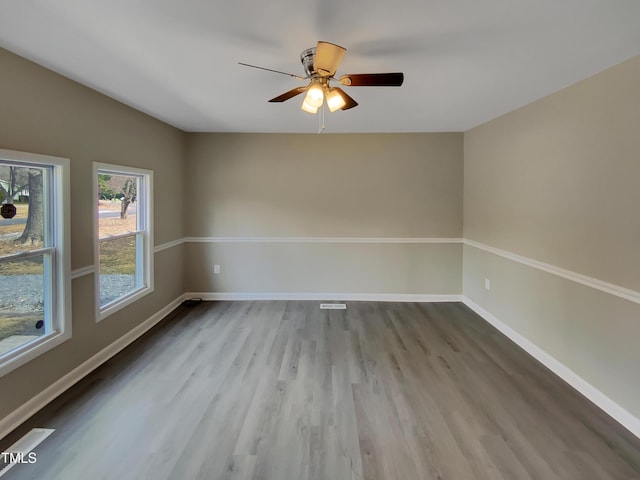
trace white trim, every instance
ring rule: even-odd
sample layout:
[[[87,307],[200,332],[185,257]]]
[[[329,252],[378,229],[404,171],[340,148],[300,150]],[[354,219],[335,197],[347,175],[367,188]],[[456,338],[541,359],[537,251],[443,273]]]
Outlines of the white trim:
[[[94,162],[94,166],[96,167],[96,171],[101,170],[107,174],[116,175],[124,175],[128,174],[142,176],[152,174],[152,170],[123,165],[103,163],[101,162]]]
[[[71,271],[71,278],[74,279],[78,278],[95,273],[95,265],[89,265],[87,266],[78,268]],[[164,250],[180,245],[184,243],[184,239],[181,238],[177,240],[165,243],[154,247],[154,254]]]
[[[465,244],[531,267],[575,282],[638,304],[640,304],[640,292],[629,289],[604,281],[536,260],[490,246],[468,239],[464,239],[463,243]]]
[[[326,293],[288,292],[189,292],[185,294],[185,298],[200,298],[206,301],[216,301],[227,300],[236,301],[259,300],[295,300],[328,301],[332,300],[349,301],[401,302],[458,302],[462,301],[462,296],[458,294],[437,294],[433,295],[423,294],[388,294],[348,293]]]
[[[98,311],[96,319],[97,322],[102,320],[122,309],[136,302],[153,291],[147,287],[141,287],[130,292],[103,306],[98,306],[99,311]]]
[[[98,240],[99,243],[104,241],[117,240],[133,236],[137,236],[139,234],[144,234],[144,230],[137,230],[135,231],[127,232],[113,235],[109,235],[104,237],[99,237]]]
[[[75,279],[78,278],[95,273],[95,269],[94,265],[89,265],[87,266],[78,268],[71,271],[71,279]]]
[[[155,246],[154,249],[154,253],[157,253],[164,250],[183,244],[186,240],[183,238],[179,239]]]
[[[94,245],[94,263],[96,275],[94,277],[95,321],[99,322],[154,291],[154,256],[151,251],[154,244],[153,207],[153,171],[129,166],[93,162],[92,176],[93,188],[93,219],[95,240]],[[115,175],[131,175],[140,176],[137,206],[138,226],[142,225],[143,229],[135,232],[100,239],[99,235],[98,200],[98,187],[97,176],[100,172]],[[99,247],[101,241],[117,239],[135,234],[136,242],[136,284],[142,284],[139,288],[105,306],[100,305]]]
[[[345,243],[364,244],[369,243],[376,244],[462,244],[471,246],[546,272],[581,284],[635,303],[640,304],[640,292],[623,287],[559,267],[503,250],[465,238],[425,237],[186,237],[174,242],[181,243]]]
[[[465,296],[462,296],[462,302],[489,323],[567,383],[640,439],[640,419],[636,417],[555,358],[500,320],[488,311]]]
[[[71,332],[68,330],[61,332],[56,330],[36,338],[4,354],[6,357],[0,367],[0,377],[5,375],[23,365],[33,360],[41,355],[71,338]]]
[[[95,265],[89,265],[87,266],[78,268],[71,271],[71,278],[74,279],[78,278],[95,273]],[[184,239],[179,239],[174,241],[159,245],[154,247],[154,254],[164,250],[180,245],[184,243]]]
[[[49,225],[50,233],[54,239],[55,251],[49,254],[52,261],[52,283],[56,287],[49,291],[52,306],[51,313],[53,318],[52,331],[5,354],[0,362],[0,377],[1,377],[66,341],[72,336],[71,274],[70,193],[70,159],[39,154],[0,149],[0,159],[35,166],[39,165],[52,168],[50,182],[43,182],[44,194],[51,188],[48,209]]]
[[[4,149],[0,149],[0,159],[11,161],[15,161],[36,164],[44,164],[48,165],[54,163],[62,161],[63,163],[69,159],[65,158],[48,155]]]
[[[183,242],[190,243],[356,243],[360,244],[365,243],[386,243],[433,244],[459,244],[463,243],[463,238],[417,237],[185,237]]]
[[[38,256],[50,255],[55,251],[55,247],[47,247],[31,250],[23,251],[7,255],[0,257],[0,263],[9,262],[14,262],[27,259]]]
[[[57,397],[105,362],[132,343],[158,323],[184,301],[185,296],[181,295],[159,311],[131,330],[114,342],[100,351],[42,391],[33,397],[0,421],[0,438],[4,437]]]
[[[620,286],[559,267],[503,250],[465,238],[413,237],[187,237],[156,247],[156,252],[182,243],[364,243],[427,244],[462,244],[474,247],[508,259],[584,285],[635,303],[640,303],[640,292]]]

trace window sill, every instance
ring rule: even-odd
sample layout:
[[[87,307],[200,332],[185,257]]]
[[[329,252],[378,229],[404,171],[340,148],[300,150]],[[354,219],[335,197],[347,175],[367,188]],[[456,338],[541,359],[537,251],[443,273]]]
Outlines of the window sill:
[[[5,375],[59,345],[71,337],[71,332],[66,332],[62,333],[55,331],[37,338],[7,353],[0,358],[0,377]]]
[[[153,292],[153,286],[146,286],[134,291],[129,294],[118,299],[108,304],[103,307],[99,307],[96,316],[96,322],[100,322],[111,315],[137,301],[143,297]],[[96,301],[99,306],[99,298]]]

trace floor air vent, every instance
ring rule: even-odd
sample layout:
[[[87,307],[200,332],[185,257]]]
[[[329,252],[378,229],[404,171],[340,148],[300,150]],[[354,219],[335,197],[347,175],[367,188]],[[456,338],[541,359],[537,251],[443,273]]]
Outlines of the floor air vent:
[[[54,429],[34,428],[7,449],[0,454],[0,478],[14,466],[21,463],[35,463],[36,459],[35,454],[29,455],[33,450],[50,435],[54,432]]]
[[[320,309],[329,309],[346,310],[346,304],[342,303],[321,303],[320,305]]]

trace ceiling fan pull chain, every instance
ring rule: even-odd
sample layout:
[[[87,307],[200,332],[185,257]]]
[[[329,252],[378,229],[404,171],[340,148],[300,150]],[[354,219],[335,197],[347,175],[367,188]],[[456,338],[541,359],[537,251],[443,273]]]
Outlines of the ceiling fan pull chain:
[[[325,128],[324,120],[324,116],[325,112],[324,104],[323,102],[321,113],[322,114],[318,115],[319,124],[318,133],[319,134],[323,133],[323,132]]]

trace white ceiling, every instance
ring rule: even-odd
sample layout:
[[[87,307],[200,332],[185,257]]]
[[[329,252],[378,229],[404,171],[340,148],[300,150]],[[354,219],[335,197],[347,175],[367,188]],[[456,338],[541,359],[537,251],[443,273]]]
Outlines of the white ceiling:
[[[303,75],[299,54],[322,39],[348,48],[337,74],[404,71],[406,83],[400,88],[366,87],[344,88],[360,105],[352,110],[325,114],[326,132],[398,132],[463,131],[546,95],[640,53],[640,0],[369,0],[238,0],[231,2],[208,0],[1,0],[0,5],[0,46],[5,48],[186,131],[243,132],[316,132],[319,118],[300,111],[302,95],[278,105],[266,101],[303,83],[289,77],[237,65],[238,61]]]

